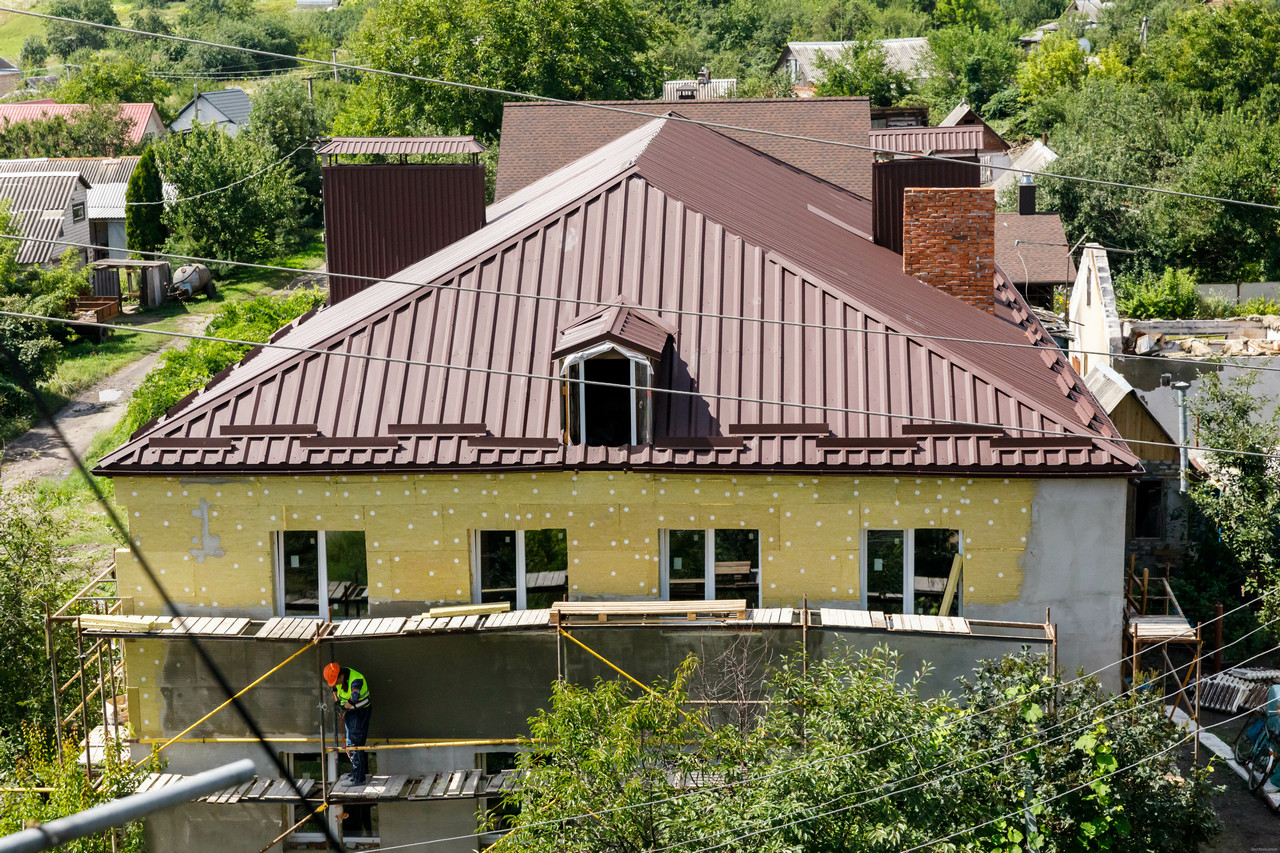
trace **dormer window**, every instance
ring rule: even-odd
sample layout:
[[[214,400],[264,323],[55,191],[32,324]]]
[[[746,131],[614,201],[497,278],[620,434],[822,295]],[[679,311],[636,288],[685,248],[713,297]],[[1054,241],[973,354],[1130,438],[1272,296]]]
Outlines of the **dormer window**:
[[[612,446],[645,444],[652,440],[652,413],[651,396],[653,369],[647,357],[618,345],[604,343],[564,358],[563,364],[565,416],[567,443]]]
[[[652,392],[656,366],[676,330],[656,315],[617,297],[605,306],[576,319],[558,330],[557,341],[552,357],[562,360],[559,373],[563,380],[563,422],[566,443],[600,446],[645,445],[653,440]]]

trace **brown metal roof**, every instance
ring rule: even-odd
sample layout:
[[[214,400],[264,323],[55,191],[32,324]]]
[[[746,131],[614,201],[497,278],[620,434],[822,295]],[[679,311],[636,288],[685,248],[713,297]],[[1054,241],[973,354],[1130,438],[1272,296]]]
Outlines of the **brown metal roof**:
[[[640,308],[618,296],[609,305],[589,312],[558,331],[556,347],[552,352],[553,359],[605,342],[618,343],[656,360],[661,358],[667,342],[677,332],[676,328],[653,313]]]
[[[870,144],[878,149],[895,153],[914,153],[921,154],[1007,150],[1009,146],[1003,139],[984,125],[962,125],[951,127],[911,127],[874,129],[869,131]]]
[[[505,104],[495,196],[499,200],[635,129],[648,120],[640,116],[570,104],[519,102]],[[636,101],[596,102],[658,116],[674,110],[689,119],[867,145],[870,126],[869,102],[866,97],[844,98],[717,99],[693,101]],[[780,160],[869,199],[871,192],[871,151],[727,130],[722,132]]]
[[[1059,285],[1073,282],[1076,276],[1076,269],[1071,256],[1060,215],[1056,213],[1039,213],[1032,215],[1020,215],[1016,213],[997,213],[995,251],[997,263],[1014,282],[1025,284]]]
[[[444,137],[335,137],[316,152],[322,155],[449,155],[478,154],[488,149],[469,135]]]
[[[385,282],[321,311],[276,337],[281,344],[325,350],[324,354],[264,348],[101,461],[101,473],[303,473],[455,470],[461,468],[594,467],[1023,474],[1129,474],[1139,463],[1004,276],[994,281],[995,316],[902,274],[900,256],[855,234],[850,224],[866,211],[865,201],[705,128],[659,118],[491,208],[488,225],[395,276],[427,287]],[[655,385],[686,394],[655,394],[653,445],[612,447],[562,445],[556,336],[588,307],[519,297],[551,295],[606,303],[620,296],[675,327],[674,343],[658,367]],[[1034,349],[912,338],[933,334],[1034,345]],[[830,428],[736,434],[751,425],[827,424]],[[345,358],[328,352],[357,352],[433,363],[411,365]],[[934,419],[1000,424],[1010,432],[933,424]],[[1019,428],[1084,433],[1084,438],[1019,433]],[[760,319],[831,326],[825,329],[778,325]],[[673,313],[673,309],[723,314],[725,318]]]

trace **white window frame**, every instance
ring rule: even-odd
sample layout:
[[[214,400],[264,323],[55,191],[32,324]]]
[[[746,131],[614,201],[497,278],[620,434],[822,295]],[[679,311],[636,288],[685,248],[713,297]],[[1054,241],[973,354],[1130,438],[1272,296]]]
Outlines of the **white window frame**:
[[[329,620],[326,530],[307,531],[315,532],[317,541],[317,588],[318,610],[314,617],[324,620]],[[273,545],[275,569],[275,614],[280,617],[286,616],[284,597],[285,584],[284,579],[285,570],[284,559],[283,534],[290,531],[274,531],[273,536]],[[314,618],[308,615],[298,618]]]
[[[579,443],[585,444],[587,419],[585,398],[586,388],[584,363],[591,359],[610,352],[615,352],[630,361],[630,445],[639,445],[640,432],[651,441],[652,431],[652,408],[653,366],[648,358],[636,352],[616,344],[605,342],[565,357],[560,372],[563,379],[570,384],[568,394],[577,394],[578,428]],[[645,421],[642,431],[636,417],[638,402],[637,371],[642,369],[646,372],[647,382],[644,391],[649,397],[645,410]],[[579,380],[568,380],[568,370],[576,364],[579,368]],[[571,434],[566,425],[566,439]]]
[[[891,528],[874,528],[904,533],[903,550],[903,569],[902,573],[903,615],[914,615],[915,579],[915,528]],[[859,552],[860,568],[860,607],[864,610],[869,609],[868,582],[868,533],[871,528],[864,528],[860,533]],[[962,593],[962,583],[958,583],[955,594],[958,615],[963,616],[964,600]],[[957,530],[957,545],[959,555],[964,556],[964,537],[963,530]]]
[[[716,583],[714,535],[717,529],[728,530],[732,528],[704,528],[704,600],[715,600]],[[672,529],[664,528],[659,530],[660,583],[659,592],[661,601],[670,601],[670,548],[669,535]],[[763,607],[763,566],[760,531],[756,528],[757,556],[757,604]],[[679,530],[692,530],[698,528],[673,528]]]

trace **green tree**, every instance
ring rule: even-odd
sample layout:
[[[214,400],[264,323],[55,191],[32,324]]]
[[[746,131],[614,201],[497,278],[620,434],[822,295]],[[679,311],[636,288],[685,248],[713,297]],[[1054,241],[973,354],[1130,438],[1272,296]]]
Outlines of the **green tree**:
[[[23,42],[19,59],[19,65],[25,73],[32,74],[43,70],[49,56],[49,49],[43,37],[34,34],[26,37]]]
[[[71,118],[55,115],[44,119],[10,124],[7,119],[0,123],[0,157],[9,158],[40,157],[114,157],[129,153],[132,149],[130,138],[131,125],[129,120],[121,116],[117,106],[110,104],[92,105],[79,111]]]
[[[320,215],[321,169],[313,144],[323,133],[315,106],[309,101],[303,82],[295,79],[279,79],[264,83],[252,95],[253,110],[250,134],[258,141],[273,148],[280,157],[294,152],[289,161],[297,174],[298,184],[307,195],[305,215],[313,223]]]
[[[407,0],[379,5],[367,14],[353,42],[359,63],[393,71],[538,94],[570,100],[651,97],[659,90],[660,69],[648,52],[658,23],[648,11],[627,0]],[[367,134],[401,133],[432,125],[447,133],[467,132],[491,141],[499,131],[504,96],[367,74],[337,122],[336,132]]]
[[[999,18],[1001,10],[994,0],[938,0],[934,12],[934,19],[940,27],[958,26],[968,29],[990,29]]]
[[[52,53],[64,58],[81,49],[100,50],[107,45],[107,30],[58,20],[49,20],[46,25],[46,32],[49,48]],[[49,14],[61,17],[102,24],[116,25],[120,23],[110,0],[52,0],[48,7]]]
[[[1200,315],[1203,301],[1197,288],[1195,277],[1189,269],[1178,269],[1169,267],[1159,277],[1147,271],[1136,275],[1121,274],[1117,279],[1117,287],[1120,297],[1117,307],[1121,316],[1136,319],[1191,319]]]
[[[172,92],[172,87],[167,81],[154,75],[153,69],[142,62],[134,59],[124,59],[113,61],[96,58],[85,64],[59,86],[56,96],[61,103],[151,103],[162,105]]]
[[[992,114],[986,108],[993,98],[1010,87],[1022,55],[1014,38],[1015,32],[1009,29],[979,30],[962,27],[948,27],[929,34],[930,50],[930,75],[923,88],[923,93],[928,100],[932,111],[943,115],[963,99],[986,117]]]
[[[157,167],[155,147],[149,147],[143,153],[128,183],[126,191],[126,240],[128,248],[134,251],[145,253],[158,251],[164,244],[166,233],[163,221],[163,183]]]
[[[1255,370],[1226,382],[1215,372],[1202,373],[1200,389],[1187,403],[1194,422],[1199,445],[1228,452],[1205,451],[1207,476],[1194,484],[1189,494],[1197,510],[1211,523],[1223,547],[1214,551],[1220,562],[1216,573],[1230,577],[1244,576],[1246,588],[1254,592],[1272,591],[1280,582],[1280,468],[1272,456],[1280,451],[1280,414],[1275,397],[1257,394],[1254,389],[1259,377]],[[1264,602],[1267,617],[1280,615],[1280,601],[1273,595]]]
[[[297,186],[295,170],[286,162],[280,162],[280,153],[247,133],[232,137],[209,125],[198,125],[190,133],[170,135],[154,146],[159,169],[179,200],[166,206],[163,220],[170,233],[169,247],[180,253],[229,260],[251,260],[278,254],[298,244],[301,235],[303,191]]]
[[[1087,72],[1086,54],[1074,36],[1066,30],[1059,30],[1048,35],[1018,69],[1017,79],[1023,100],[1030,104],[1047,99],[1064,90],[1078,89]]]
[[[889,67],[883,48],[876,41],[856,41],[849,44],[837,59],[832,60],[822,53],[817,54],[816,63],[823,76],[815,85],[815,94],[819,96],[868,96],[873,106],[891,106],[911,93],[910,81],[904,72]]]
[[[224,18],[205,36],[208,41],[235,47],[265,51],[287,55],[297,55],[298,45],[290,29],[284,20],[275,16],[259,14]],[[205,73],[249,72],[283,69],[295,66],[297,61],[247,54],[242,51],[205,44],[188,47],[183,63],[189,70]]]

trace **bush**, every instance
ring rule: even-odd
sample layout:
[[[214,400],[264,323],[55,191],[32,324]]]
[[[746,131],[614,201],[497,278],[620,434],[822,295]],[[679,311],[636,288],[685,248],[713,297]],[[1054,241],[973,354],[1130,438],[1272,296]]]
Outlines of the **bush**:
[[[1200,316],[1205,306],[1204,301],[1196,286],[1196,280],[1190,270],[1169,268],[1158,278],[1150,271],[1143,271],[1130,276],[1118,276],[1118,310],[1121,316],[1137,319],[1192,319]]]

